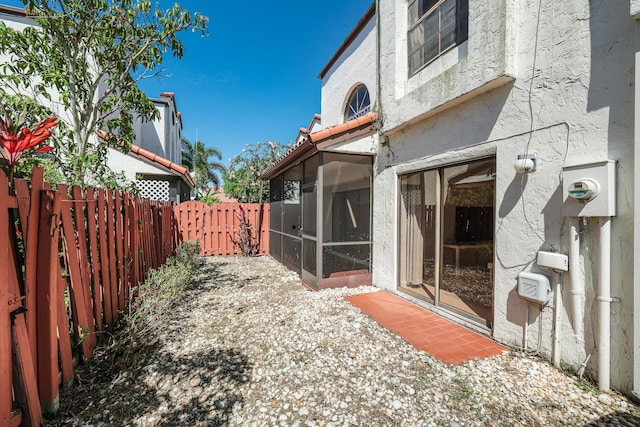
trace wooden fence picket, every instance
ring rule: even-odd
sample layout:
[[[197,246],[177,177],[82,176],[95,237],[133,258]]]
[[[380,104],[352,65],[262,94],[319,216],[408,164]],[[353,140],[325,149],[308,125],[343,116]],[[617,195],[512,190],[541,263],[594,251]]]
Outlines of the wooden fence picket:
[[[57,310],[57,318],[58,344],[62,377],[62,384],[65,385],[72,381],[74,376],[72,347],[70,337],[70,332],[69,318],[64,293],[67,288],[67,281],[58,273],[58,297],[56,302]],[[60,273],[60,267],[58,264],[56,272]]]
[[[130,200],[129,203],[130,218],[129,227],[129,232],[131,244],[131,284],[134,289],[132,292],[131,298],[135,298],[137,294],[137,288],[141,279],[139,262],[140,264],[140,241],[138,237],[138,223],[139,217],[137,207],[139,202],[136,200]]]
[[[4,379],[0,383],[0,425],[14,425],[15,417],[13,410],[12,375],[13,358],[11,349],[12,347],[12,333],[10,313],[10,304],[14,296],[9,290],[8,281],[0,281],[0,378]],[[7,225],[9,222],[9,203],[8,180],[4,174],[0,172],[0,271],[11,272],[15,267],[9,264],[9,252],[11,249],[8,243],[10,239],[9,229]]]
[[[87,336],[87,332],[91,330],[91,326],[92,320],[90,320],[89,309],[86,305],[85,292],[85,285],[83,281],[82,267],[83,265],[79,253],[79,245],[76,239],[76,233],[72,216],[72,208],[73,202],[69,199],[66,185],[58,185],[58,190],[62,200],[61,215],[64,240],[65,244],[63,245],[64,253],[69,258],[70,288],[70,302],[72,306],[72,310],[73,334],[77,342],[81,343],[82,352],[85,360],[89,360],[92,353],[92,348],[91,341]]]
[[[87,241],[86,216],[88,212],[88,207],[81,188],[77,186],[72,187],[73,202],[72,206],[74,213],[76,241],[78,249],[78,259],[80,263],[80,269],[82,281],[82,295],[84,298],[84,305],[87,312],[86,314],[88,322],[85,338],[89,343],[89,347],[92,353],[97,343],[95,334],[96,326],[91,288],[91,261],[90,261]]]
[[[126,305],[130,300],[130,290],[132,286],[131,275],[131,243],[129,230],[130,230],[129,224],[130,220],[129,200],[130,196],[127,192],[123,192],[122,210],[123,220],[122,224],[123,242],[123,246],[124,250],[123,255],[123,278],[122,278],[124,285],[124,300]]]
[[[20,313],[14,317],[12,328],[12,341],[14,384],[14,390],[18,406],[25,409],[21,411],[22,425],[40,426],[42,419],[42,409],[38,387],[39,386],[35,371],[32,367],[36,364],[32,359],[30,350],[25,317],[25,313]]]
[[[53,191],[42,191],[41,196],[41,208],[39,223],[39,232],[42,244],[38,245],[37,291],[36,312],[38,321],[37,334],[37,355],[38,389],[41,403],[46,412],[56,413],[59,399],[58,358],[58,310],[57,305],[59,289],[60,263],[58,252],[58,223],[61,195]],[[65,330],[60,333],[69,333]]]
[[[87,233],[89,240],[89,249],[90,262],[89,269],[92,270],[91,279],[91,294],[93,298],[93,310],[96,329],[103,330],[103,301],[101,281],[101,267],[99,255],[99,249],[97,231],[97,224],[96,220],[97,214],[97,201],[95,197],[95,190],[91,188],[87,188],[86,193],[86,198],[87,202],[86,207]]]
[[[115,227],[115,204],[113,190],[106,190],[106,204],[107,226],[107,239],[109,252],[108,257],[108,261],[110,273],[110,278],[109,289],[111,306],[110,309],[114,320],[118,315],[118,281],[116,259],[116,249],[115,236],[116,232]]]
[[[259,244],[259,254],[269,254],[269,205],[225,203],[208,206],[203,203],[195,201],[188,201],[174,207],[174,216],[178,224],[179,236],[182,241],[197,239],[201,242],[201,256],[219,256],[240,255],[239,251],[233,243],[234,233],[240,229],[238,214],[241,205],[247,216],[255,242]]]
[[[9,185],[6,175],[0,171],[0,270],[5,280],[0,281],[0,404],[0,426],[40,425],[43,411],[56,412],[61,384],[68,384],[74,377],[74,353],[79,351],[84,361],[90,359],[97,344],[97,333],[113,325],[135,295],[129,292],[144,281],[150,268],[159,268],[175,250],[183,235],[179,230],[174,204],[138,198],[130,194],[111,190],[70,188],[60,184],[53,189],[44,181],[42,168],[33,168],[31,182],[19,179],[13,181],[14,195],[9,194]]]
[[[35,363],[37,351],[36,330],[36,276],[37,254],[38,229],[40,206],[40,191],[42,190],[44,182],[43,176],[44,172],[42,167],[37,167],[32,170],[31,183],[31,193],[29,193],[29,185],[26,180],[18,179],[14,180],[18,200],[24,202],[19,204],[23,240],[25,251],[25,273],[24,290],[27,328],[32,355],[32,359]],[[24,208],[28,206],[28,212],[26,222],[24,222]]]
[[[97,195],[97,206],[98,208],[97,215],[99,227],[98,228],[99,252],[101,276],[101,285],[103,305],[104,319],[107,325],[113,325],[114,315],[112,309],[110,283],[109,251],[108,246],[107,230],[108,226],[107,221],[107,210],[105,194],[105,190],[99,188]]]
[[[115,227],[115,232],[114,239],[116,250],[117,282],[117,295],[118,293],[117,306],[118,312],[124,310],[125,285],[124,274],[124,266],[123,261],[124,257],[123,236],[122,200],[120,192],[116,190],[114,193],[114,203],[115,215],[114,219]]]

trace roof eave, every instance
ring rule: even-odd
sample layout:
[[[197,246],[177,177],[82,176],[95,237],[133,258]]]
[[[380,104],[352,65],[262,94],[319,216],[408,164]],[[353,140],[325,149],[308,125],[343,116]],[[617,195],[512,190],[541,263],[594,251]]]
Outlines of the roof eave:
[[[376,13],[376,2],[374,2],[346,38],[319,74],[318,78],[322,79],[333,65],[337,62],[340,57],[357,37],[369,21]]]
[[[260,176],[263,179],[270,179],[295,163],[320,151],[370,131],[377,129],[377,122],[379,115],[375,112],[371,112],[359,117],[348,121],[310,134],[303,140],[262,173]]]
[[[308,138],[305,138],[301,143],[294,147],[294,148],[278,161],[265,170],[260,176],[261,179],[268,180],[272,178],[288,167],[290,167],[293,163],[308,157],[314,154],[318,151],[316,146],[309,142]]]

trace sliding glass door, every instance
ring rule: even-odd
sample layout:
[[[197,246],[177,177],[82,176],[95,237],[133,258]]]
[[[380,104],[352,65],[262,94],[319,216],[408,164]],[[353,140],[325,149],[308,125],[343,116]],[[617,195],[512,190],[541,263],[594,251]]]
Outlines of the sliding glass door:
[[[435,305],[443,307],[491,327],[493,320],[493,257],[495,174],[495,159],[479,161],[400,176],[401,191],[399,231],[400,235],[400,269],[399,286],[401,291],[409,293]]]

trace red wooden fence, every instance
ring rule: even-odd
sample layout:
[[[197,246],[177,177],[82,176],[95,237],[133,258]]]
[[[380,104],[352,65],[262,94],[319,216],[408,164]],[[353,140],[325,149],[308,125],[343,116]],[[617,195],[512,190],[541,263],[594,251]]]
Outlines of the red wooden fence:
[[[127,306],[133,288],[143,281],[149,269],[159,267],[175,249],[179,238],[172,203],[140,199],[119,191],[70,188],[60,185],[54,191],[44,182],[42,168],[33,170],[30,189],[26,181],[14,180],[14,194],[10,194],[6,175],[0,171],[0,426],[40,425],[42,411],[56,411],[59,387],[73,378],[73,351],[77,352],[81,359],[88,360],[97,344],[97,332],[111,326]],[[72,337],[77,347],[72,348]]]
[[[232,240],[234,233],[240,229],[240,221],[238,215],[241,205],[245,212],[251,225],[251,231],[259,246],[259,255],[269,254],[269,205],[253,204],[222,203],[209,206],[203,203],[195,201],[190,201],[179,204],[175,207],[175,215],[178,221],[181,240],[199,239],[201,247],[201,256],[208,256],[213,255],[217,256],[240,255],[238,248],[234,246]]]

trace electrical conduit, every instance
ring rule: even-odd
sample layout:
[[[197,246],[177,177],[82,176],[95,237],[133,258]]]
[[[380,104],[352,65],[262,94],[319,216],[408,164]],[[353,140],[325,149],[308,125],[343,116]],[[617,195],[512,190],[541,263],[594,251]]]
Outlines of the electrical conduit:
[[[582,327],[583,323],[583,309],[584,285],[580,278],[580,262],[579,258],[580,252],[580,237],[578,231],[578,218],[572,218],[570,224],[570,236],[569,267],[572,301],[572,309],[573,313],[572,317],[574,333],[577,337],[581,337],[583,333]]]
[[[599,337],[598,356],[599,360],[598,373],[599,376],[598,381],[600,390],[606,392],[610,390],[610,308],[611,301],[610,286],[611,248],[610,244],[611,234],[611,225],[609,217],[601,217],[599,221],[600,223],[600,290],[598,299],[599,303]]]

